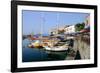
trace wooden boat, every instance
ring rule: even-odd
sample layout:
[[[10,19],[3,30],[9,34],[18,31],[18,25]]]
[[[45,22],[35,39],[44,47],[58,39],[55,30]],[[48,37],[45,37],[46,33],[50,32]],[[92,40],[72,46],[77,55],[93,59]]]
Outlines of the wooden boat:
[[[68,45],[64,44],[66,45],[61,46],[57,46],[53,47],[43,46],[45,50],[52,51],[67,51],[68,49]]]

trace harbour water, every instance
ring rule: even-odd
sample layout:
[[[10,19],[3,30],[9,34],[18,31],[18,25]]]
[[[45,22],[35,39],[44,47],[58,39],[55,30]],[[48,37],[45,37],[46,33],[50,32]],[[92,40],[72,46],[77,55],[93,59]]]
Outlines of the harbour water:
[[[44,61],[53,61],[57,60],[55,61],[60,60],[64,60],[67,56],[67,51],[61,52],[55,52],[47,51],[42,48],[29,48],[28,45],[29,44],[32,42],[34,42],[27,39],[24,39],[23,42],[22,55],[22,61],[25,62],[31,62]]]

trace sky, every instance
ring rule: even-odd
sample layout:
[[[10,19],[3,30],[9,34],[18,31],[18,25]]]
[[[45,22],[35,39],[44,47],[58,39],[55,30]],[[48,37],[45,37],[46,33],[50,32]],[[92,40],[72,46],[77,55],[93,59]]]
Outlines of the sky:
[[[75,24],[84,22],[86,18],[89,14],[87,13],[83,13],[69,12],[59,12],[47,11],[49,12],[45,11],[41,11],[27,10],[22,10],[22,19],[23,31],[23,35],[27,35],[32,33],[37,34],[41,33],[42,31],[42,34],[47,34],[51,31],[50,30],[57,27],[58,24],[60,28],[60,26],[71,25],[75,25]]]

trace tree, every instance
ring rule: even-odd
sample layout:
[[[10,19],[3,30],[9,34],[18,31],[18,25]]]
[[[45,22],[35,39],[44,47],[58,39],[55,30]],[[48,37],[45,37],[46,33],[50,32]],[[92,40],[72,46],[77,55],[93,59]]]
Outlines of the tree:
[[[85,23],[77,23],[75,26],[76,31],[80,31],[80,30],[84,29],[85,25]]]

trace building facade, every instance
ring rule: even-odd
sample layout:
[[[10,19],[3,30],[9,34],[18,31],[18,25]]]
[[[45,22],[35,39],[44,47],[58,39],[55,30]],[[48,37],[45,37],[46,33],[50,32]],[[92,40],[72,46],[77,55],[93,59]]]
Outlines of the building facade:
[[[66,27],[65,30],[65,34],[75,33],[75,25],[73,25]]]

